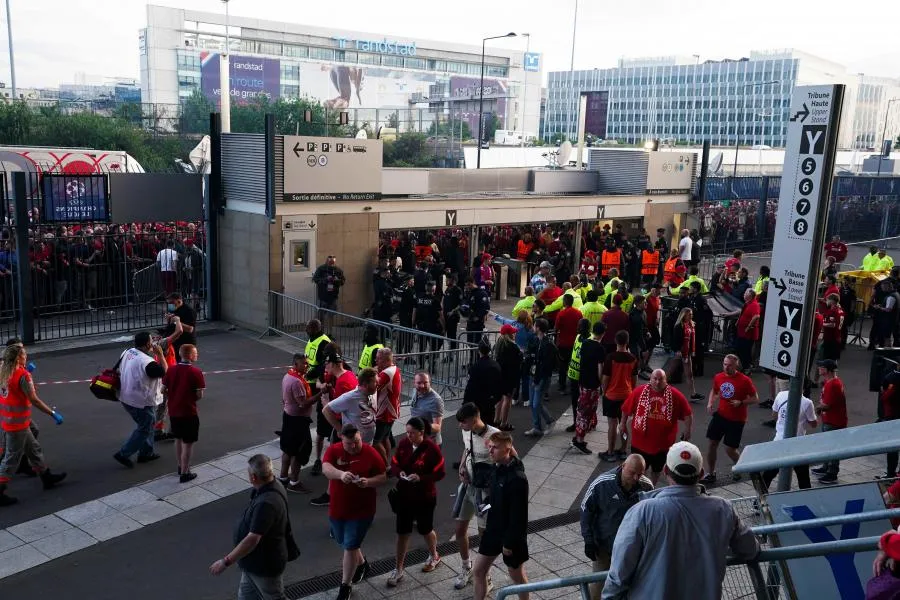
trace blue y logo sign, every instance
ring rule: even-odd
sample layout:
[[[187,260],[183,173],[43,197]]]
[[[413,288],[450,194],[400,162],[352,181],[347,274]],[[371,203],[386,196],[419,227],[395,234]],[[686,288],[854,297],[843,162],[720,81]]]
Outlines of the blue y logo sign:
[[[843,553],[824,556],[831,568],[839,593],[839,597],[845,600],[861,600],[865,597],[864,590],[854,563],[854,553]],[[836,541],[834,537],[826,527],[813,527],[802,531],[812,543],[820,543]],[[817,518],[807,505],[786,508],[794,521],[803,521]],[[859,538],[860,522],[841,524],[840,540]],[[863,512],[864,499],[847,500],[844,514],[855,514]]]

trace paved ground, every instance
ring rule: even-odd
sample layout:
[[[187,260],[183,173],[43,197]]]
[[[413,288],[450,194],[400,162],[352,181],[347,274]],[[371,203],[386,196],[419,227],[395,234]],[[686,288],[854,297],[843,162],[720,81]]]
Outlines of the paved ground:
[[[84,383],[43,384],[38,390],[43,399],[63,412],[67,422],[59,428],[39,415],[43,433],[41,440],[52,465],[70,472],[70,480],[54,492],[40,492],[38,482],[16,478],[11,490],[22,502],[0,513],[0,574],[4,587],[26,595],[63,594],[69,597],[151,599],[233,599],[237,580],[235,569],[218,579],[208,575],[206,567],[231,547],[231,528],[248,500],[241,479],[247,454],[261,450],[277,455],[277,448],[268,444],[280,422],[279,385],[283,367],[296,345],[281,339],[265,344],[236,331],[200,338],[201,366],[209,373],[207,393],[201,407],[201,440],[197,447],[197,462],[213,461],[202,468],[203,476],[182,492],[172,476],[172,446],[162,446],[163,459],[128,472],[110,458],[130,431],[132,422],[119,406],[93,399]],[[581,490],[596,474],[614,466],[567,449],[570,434],[561,431],[571,417],[564,415],[556,429],[537,444],[519,434],[529,427],[529,410],[517,406],[513,411],[518,451],[523,455],[531,483],[530,520],[566,513],[580,503]],[[332,572],[339,567],[340,551],[328,538],[325,509],[309,507],[307,496],[291,495],[291,515],[303,556],[289,567],[286,578],[289,584]],[[83,380],[115,361],[119,351],[113,349],[86,350],[38,357],[37,382]],[[571,527],[538,534],[533,545],[535,576],[586,568]],[[848,391],[851,425],[872,422],[875,396],[867,390],[869,353],[855,348],[848,351],[841,368]],[[416,574],[396,592],[426,598],[468,597],[472,589],[453,595],[449,584],[456,558],[419,585],[413,583],[423,575]],[[375,525],[364,547],[372,561],[392,556],[394,542],[393,521],[383,497]],[[450,476],[440,484],[436,525],[441,542],[450,539],[452,524],[448,513],[456,483]],[[845,465],[841,481],[868,480],[881,469],[880,459],[871,458]],[[758,424],[770,413],[754,407],[744,438],[745,444],[769,440],[773,431]],[[448,419],[444,448],[449,464],[457,460],[462,450],[453,418]],[[715,489],[724,496],[743,497],[753,495],[748,482]],[[698,391],[708,393],[710,376],[718,370],[719,357],[709,357],[706,378],[698,379]],[[701,442],[709,418],[697,410],[693,439]],[[548,407],[557,416],[570,410],[568,399],[552,398]],[[386,593],[382,582],[372,581],[375,588],[361,587],[357,592],[377,598]],[[592,449],[601,449],[606,424],[590,436]],[[768,396],[763,375],[754,376],[763,398]],[[324,489],[324,479],[306,477],[317,492]],[[538,544],[554,552],[540,560]],[[721,456],[720,472],[727,471],[728,459]],[[129,522],[134,524],[130,532],[115,530]],[[256,369],[251,371],[214,373],[233,369]],[[135,487],[147,495],[135,499]],[[413,547],[422,547],[421,539],[413,539]],[[35,524],[32,520],[58,513]],[[458,404],[447,406],[450,414]]]

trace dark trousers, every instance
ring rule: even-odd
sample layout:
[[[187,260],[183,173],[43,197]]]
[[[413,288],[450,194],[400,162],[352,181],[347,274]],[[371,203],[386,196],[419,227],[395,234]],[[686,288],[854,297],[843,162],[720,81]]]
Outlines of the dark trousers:
[[[578,407],[580,395],[580,386],[578,381],[569,379],[569,381],[570,391],[569,389],[573,418],[573,422],[577,421]]]
[[[558,358],[559,389],[565,392],[568,380],[568,370],[573,348],[569,347],[568,348],[560,347],[558,349]],[[575,386],[577,389],[577,382],[575,382]]]
[[[741,369],[745,370],[751,368],[752,358],[752,351],[754,342],[755,341],[740,337],[736,337],[734,341],[735,351],[741,362]]]
[[[798,481],[798,485],[800,489],[809,489],[811,485],[809,467],[808,465],[797,465],[793,469]],[[763,483],[767,492],[772,481],[778,476],[779,471],[777,468],[763,472]]]
[[[897,475],[898,460],[900,460],[900,452],[895,451],[893,452],[888,452],[886,455],[886,470],[888,476],[892,477]]]
[[[445,318],[446,330],[446,337],[456,341],[458,332],[458,327],[460,319],[457,315]],[[450,344],[452,350],[457,350],[458,345],[455,341]]]
[[[826,470],[826,474],[830,476],[837,476],[839,472],[840,461],[831,461],[823,463]],[[832,431],[840,428],[823,422],[822,427],[822,432]]]

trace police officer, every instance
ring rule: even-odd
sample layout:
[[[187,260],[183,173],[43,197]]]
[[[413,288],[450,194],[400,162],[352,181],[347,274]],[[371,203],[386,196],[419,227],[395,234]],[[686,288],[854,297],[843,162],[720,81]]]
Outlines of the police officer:
[[[416,296],[414,278],[411,274],[404,277],[402,285],[395,293],[395,298],[398,302],[398,310],[399,324],[403,327],[411,329],[413,326],[413,313],[415,309],[416,301]],[[410,334],[401,332],[398,339],[398,353],[403,354],[412,351],[412,340]]]
[[[481,338],[481,334],[485,328],[485,322],[487,315],[490,310],[490,299],[487,293],[483,288],[479,288],[471,276],[466,279],[466,289],[463,296],[463,301],[460,312],[466,317],[466,330],[468,334],[467,338],[470,343],[477,344]]]
[[[432,353],[436,352],[440,349],[442,341],[439,336],[443,333],[441,304],[439,299],[436,295],[436,281],[428,280],[425,284],[424,294],[417,296],[413,316],[414,325],[417,330],[434,335],[436,337],[420,336],[418,350],[420,354],[418,362],[420,368],[424,368],[424,354],[427,345]]]
[[[378,275],[374,282],[374,299],[372,313],[374,319],[387,323],[391,322],[393,311],[393,287],[391,284],[391,272],[389,268],[384,267],[379,270]]]
[[[457,276],[454,274],[449,274],[447,278],[447,286],[443,293],[442,300],[442,311],[444,323],[445,335],[452,340],[456,340],[458,327],[460,320],[460,309],[463,293],[461,289],[457,284]],[[455,342],[451,342],[451,349],[455,350],[458,346]],[[452,354],[450,354],[443,359],[448,363],[451,358]]]

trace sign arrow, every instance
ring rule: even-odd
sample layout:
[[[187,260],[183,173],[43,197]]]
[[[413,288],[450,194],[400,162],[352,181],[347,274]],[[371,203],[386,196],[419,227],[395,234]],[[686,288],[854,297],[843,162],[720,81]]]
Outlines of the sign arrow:
[[[792,122],[797,121],[799,117],[801,123],[805,121],[808,116],[809,116],[810,112],[806,104],[807,103],[803,103],[803,108],[794,115],[790,120]]]
[[[782,279],[772,279],[771,283],[775,288],[779,290],[779,297],[783,295],[787,287],[785,283],[784,283]]]
[[[298,159],[300,156],[300,144],[298,141],[293,148],[293,152]]]

